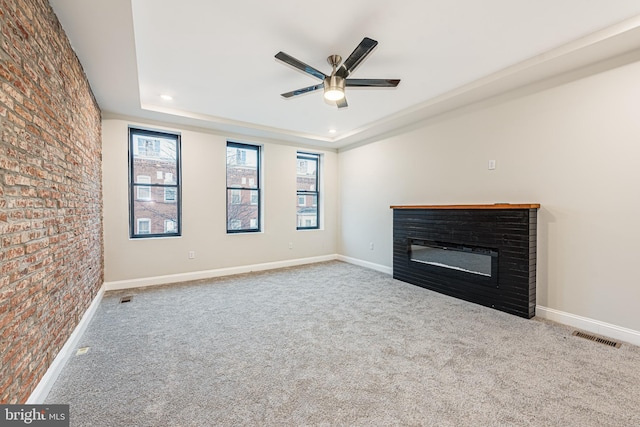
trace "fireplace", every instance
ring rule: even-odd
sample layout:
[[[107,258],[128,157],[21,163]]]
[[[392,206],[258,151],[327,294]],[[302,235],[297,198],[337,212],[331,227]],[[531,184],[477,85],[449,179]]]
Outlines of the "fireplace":
[[[417,239],[409,239],[409,253],[410,261],[430,265],[436,269],[441,268],[453,270],[462,275],[470,274],[475,275],[479,283],[496,286],[498,269],[497,270],[498,251],[493,249],[453,243],[441,242],[433,242]]]
[[[393,272],[394,278],[445,294],[530,319],[535,315],[536,231],[537,205],[500,205],[414,206],[394,206],[394,249]]]

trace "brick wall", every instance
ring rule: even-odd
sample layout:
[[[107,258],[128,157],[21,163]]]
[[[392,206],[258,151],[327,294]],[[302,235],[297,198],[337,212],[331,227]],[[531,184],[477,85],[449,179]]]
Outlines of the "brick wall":
[[[103,282],[103,254],[101,168],[101,123],[100,112],[82,68],[47,0],[0,0],[0,335],[0,403],[24,403],[87,309]]]

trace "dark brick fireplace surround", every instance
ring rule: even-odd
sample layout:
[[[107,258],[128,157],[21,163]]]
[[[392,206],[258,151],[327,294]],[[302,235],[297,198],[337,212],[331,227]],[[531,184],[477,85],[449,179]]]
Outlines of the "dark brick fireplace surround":
[[[496,204],[492,205],[452,205],[390,206],[393,210],[393,278],[441,293],[526,318],[535,317],[536,289],[536,244],[538,204]],[[420,261],[415,253],[422,247],[438,247],[443,254],[479,254],[480,259],[484,256],[491,267],[484,273],[477,273],[463,268],[453,267],[438,262]]]

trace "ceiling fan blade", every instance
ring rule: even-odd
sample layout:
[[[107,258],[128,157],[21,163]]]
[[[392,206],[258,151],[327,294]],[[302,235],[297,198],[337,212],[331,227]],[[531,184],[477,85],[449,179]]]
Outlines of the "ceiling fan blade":
[[[328,76],[320,71],[308,65],[285,53],[282,51],[275,55],[275,58],[300,70],[301,71],[311,75],[321,80],[323,80]]]
[[[319,84],[295,90],[290,92],[284,93],[280,95],[285,98],[289,98],[295,96],[304,94],[313,91],[323,88],[324,88],[324,83]]]
[[[347,87],[396,87],[399,83],[401,79],[346,79],[345,83]]]
[[[347,97],[343,97],[343,98],[337,101],[336,102],[337,107],[340,108],[344,108],[348,107],[348,104],[346,98]]]
[[[376,46],[378,42],[372,39],[365,37],[348,58],[344,61],[342,65],[336,73],[338,75],[344,78],[348,77],[358,66]]]

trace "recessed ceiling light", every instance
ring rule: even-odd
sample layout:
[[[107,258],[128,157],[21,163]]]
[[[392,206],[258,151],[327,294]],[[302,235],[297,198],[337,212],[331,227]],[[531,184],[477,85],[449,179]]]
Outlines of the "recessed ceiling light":
[[[164,94],[160,97],[164,100],[169,101],[173,100],[173,97],[169,95]]]
[[[330,129],[329,132],[331,134],[335,134],[337,132],[336,129]]]

